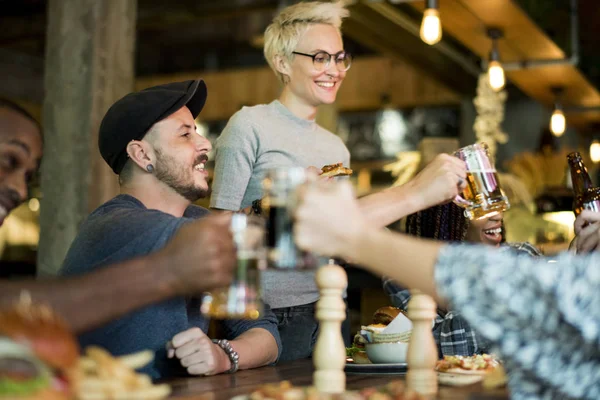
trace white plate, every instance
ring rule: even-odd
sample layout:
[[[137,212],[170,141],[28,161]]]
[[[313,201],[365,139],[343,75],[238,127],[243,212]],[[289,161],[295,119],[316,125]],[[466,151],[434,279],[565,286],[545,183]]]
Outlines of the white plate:
[[[379,374],[405,374],[407,371],[407,363],[373,364],[364,364],[346,363],[345,372],[354,373]]]
[[[443,385],[452,386],[465,386],[473,384],[478,382],[483,379],[484,375],[478,374],[452,373],[441,372],[437,372],[438,380],[439,384]]]

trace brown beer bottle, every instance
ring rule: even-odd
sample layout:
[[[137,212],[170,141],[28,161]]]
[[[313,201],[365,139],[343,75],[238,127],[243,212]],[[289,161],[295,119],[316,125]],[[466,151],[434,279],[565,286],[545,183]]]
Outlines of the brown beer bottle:
[[[581,156],[580,152],[574,152],[567,155],[571,175],[573,194],[574,192],[573,210],[576,216],[580,214],[584,204],[584,195],[593,188],[592,182]]]
[[[582,210],[589,210],[597,212],[600,212],[600,188],[596,187],[590,189],[583,194],[582,199]]]

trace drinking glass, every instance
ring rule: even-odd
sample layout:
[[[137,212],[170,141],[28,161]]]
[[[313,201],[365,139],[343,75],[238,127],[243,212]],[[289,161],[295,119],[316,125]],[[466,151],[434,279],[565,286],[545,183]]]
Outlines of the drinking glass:
[[[201,309],[202,315],[217,319],[257,319],[264,313],[264,306],[262,302],[261,283],[261,271],[265,269],[265,256],[266,252],[265,243],[265,231],[264,222],[262,218],[241,213],[235,213],[232,217],[230,226],[236,251],[237,264],[233,281],[229,287],[217,289],[203,295]]]
[[[262,200],[262,207],[267,219],[267,260],[269,268],[284,269],[298,269],[315,268],[318,264],[316,258],[311,253],[302,251],[295,245],[293,233],[293,213],[296,201],[296,190],[298,186],[310,180],[310,176],[304,168],[297,167],[289,168],[275,168],[267,171],[263,184],[264,196]]]
[[[454,200],[455,204],[465,209],[464,213],[466,217],[472,220],[487,218],[505,211],[510,208],[510,204],[499,183],[498,177],[492,156],[490,155],[488,146],[484,142],[471,145],[457,150],[454,155],[462,160],[466,163],[467,171],[467,180],[465,189]]]

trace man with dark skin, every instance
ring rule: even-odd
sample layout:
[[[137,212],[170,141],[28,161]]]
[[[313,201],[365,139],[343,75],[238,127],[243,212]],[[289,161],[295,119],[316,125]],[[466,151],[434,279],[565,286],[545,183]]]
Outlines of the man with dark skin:
[[[231,281],[235,255],[227,216],[213,216],[188,224],[181,228],[166,247],[151,255],[123,262],[81,276],[48,280],[28,280],[12,281],[0,280],[0,309],[13,305],[24,291],[28,291],[33,301],[48,304],[61,315],[75,332],[82,332],[98,326],[144,306],[177,296],[193,294],[228,285]],[[8,214],[28,197],[28,183],[38,168],[42,154],[42,135],[39,125],[31,115],[14,103],[0,99],[0,226]]]

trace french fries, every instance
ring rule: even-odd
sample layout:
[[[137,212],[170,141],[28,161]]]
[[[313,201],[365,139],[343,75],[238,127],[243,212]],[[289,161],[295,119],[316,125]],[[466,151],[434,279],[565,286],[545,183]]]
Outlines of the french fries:
[[[136,373],[135,369],[145,366],[153,360],[153,353],[148,350],[120,357],[114,357],[104,349],[95,346],[86,347],[86,355],[81,357],[77,368],[74,374],[74,390],[77,400],[152,400],[166,398],[172,390],[168,384],[154,385],[148,375]]]

